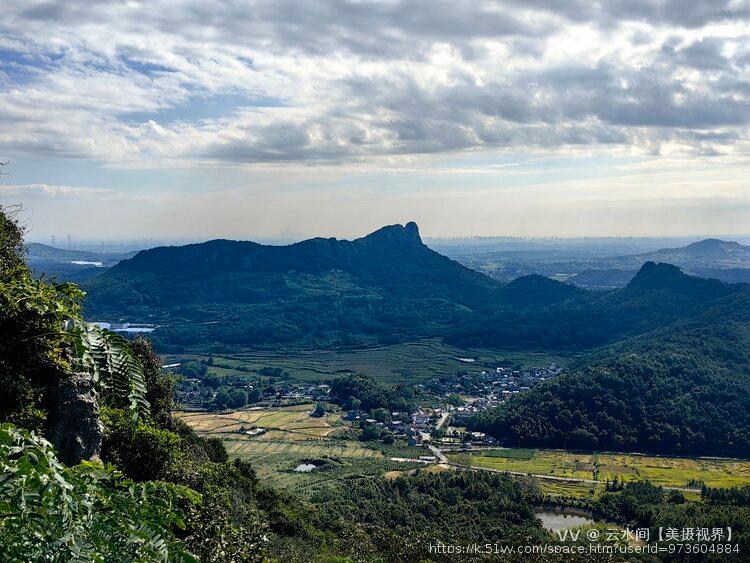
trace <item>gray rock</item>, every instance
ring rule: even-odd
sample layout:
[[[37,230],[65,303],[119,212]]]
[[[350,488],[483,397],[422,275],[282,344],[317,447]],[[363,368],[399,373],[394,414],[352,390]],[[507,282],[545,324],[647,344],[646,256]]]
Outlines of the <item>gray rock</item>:
[[[98,460],[101,449],[103,434],[103,426],[99,417],[98,397],[91,375],[84,373],[76,373],[60,379],[56,392],[55,410],[51,418],[51,427],[49,435],[61,461],[68,465],[73,465],[85,460]]]

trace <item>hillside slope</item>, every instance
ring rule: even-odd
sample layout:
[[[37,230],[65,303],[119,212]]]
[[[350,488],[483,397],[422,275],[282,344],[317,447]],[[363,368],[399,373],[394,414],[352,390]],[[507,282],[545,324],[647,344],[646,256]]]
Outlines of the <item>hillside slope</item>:
[[[462,324],[455,327],[446,338],[455,345],[496,348],[527,347],[570,349],[587,349],[658,329],[680,320],[693,318],[710,309],[716,299],[730,295],[750,296],[750,287],[746,284],[731,284],[687,275],[674,265],[647,262],[626,287],[606,292],[591,292],[577,291],[566,294],[554,285],[570,287],[552,280],[546,281],[547,291],[566,298],[540,302],[534,307],[509,306],[507,302],[495,302],[489,307],[479,310]]]
[[[472,428],[490,433],[508,445],[681,453],[750,455],[750,285],[730,284],[688,276],[672,265],[647,263],[626,287],[585,301],[569,302],[555,313],[569,329],[584,334],[587,326],[606,345],[583,356],[572,371],[517,396],[498,408],[475,417]]]
[[[295,343],[311,345],[381,343],[441,333],[442,328],[492,296],[499,284],[427,248],[422,242],[416,224],[387,226],[354,241],[317,238],[286,246],[266,246],[250,242],[219,240],[179,247],[164,247],[143,251],[87,283],[87,315],[91,318],[153,322],[164,326],[153,335],[160,343],[175,346],[216,343],[233,345]]]
[[[574,449],[730,455],[750,456],[750,299],[744,294],[730,294],[716,300],[711,308],[692,319],[679,321],[655,331],[624,340],[598,351],[582,360],[576,369],[514,398],[500,408],[487,411],[473,419],[472,428],[490,433],[508,445],[570,448]]]

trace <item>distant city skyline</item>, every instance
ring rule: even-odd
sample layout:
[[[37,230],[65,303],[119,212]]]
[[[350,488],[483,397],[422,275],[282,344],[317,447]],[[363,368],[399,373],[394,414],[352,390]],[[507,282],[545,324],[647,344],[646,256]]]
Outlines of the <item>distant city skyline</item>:
[[[364,1],[322,0],[300,3],[284,0],[206,4],[195,0],[150,2],[8,0],[0,26],[0,162],[10,161],[0,184],[0,205],[22,204],[29,239],[44,241],[53,235],[81,239],[153,239],[272,238],[285,231],[310,236],[358,237],[383,225],[417,221],[424,236],[711,236],[750,232],[750,11],[743,1],[660,0],[651,2],[551,2],[508,0],[469,3],[419,0]]]

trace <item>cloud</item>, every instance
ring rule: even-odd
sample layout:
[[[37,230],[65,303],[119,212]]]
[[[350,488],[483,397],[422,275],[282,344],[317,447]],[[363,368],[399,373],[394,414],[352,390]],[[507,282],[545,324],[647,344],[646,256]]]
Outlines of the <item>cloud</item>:
[[[208,3],[195,0],[143,2],[72,0],[60,2],[9,0],[0,27],[0,152],[94,160],[118,166],[179,166],[257,163],[347,163],[383,158],[497,149],[554,151],[579,147],[645,154],[748,154],[750,111],[750,53],[746,1],[632,0],[546,2],[539,0],[455,3],[443,0],[319,1],[264,0]]]

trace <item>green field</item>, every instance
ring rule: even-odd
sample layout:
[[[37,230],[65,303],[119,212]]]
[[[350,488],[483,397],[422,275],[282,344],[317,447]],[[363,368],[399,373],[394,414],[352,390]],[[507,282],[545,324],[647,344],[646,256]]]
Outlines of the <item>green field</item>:
[[[561,450],[529,450],[499,449],[466,454],[456,453],[449,455],[450,460],[459,464],[520,473],[594,481],[603,484],[616,478],[623,481],[648,480],[655,484],[670,487],[687,487],[690,481],[701,481],[711,487],[726,487],[750,485],[750,461],[729,459],[664,457],[632,454],[612,454],[608,453],[592,454],[573,453]],[[563,490],[567,487],[575,489],[597,487],[595,483],[569,483],[558,481],[553,486]]]
[[[383,474],[389,471],[417,468],[415,463],[390,461],[391,457],[415,458],[430,452],[402,444],[389,445],[364,443],[346,436],[350,425],[341,420],[339,413],[330,413],[320,418],[309,416],[315,405],[306,404],[279,408],[252,408],[229,413],[183,412],[177,415],[201,435],[221,438],[230,456],[250,461],[259,476],[271,480],[276,486],[310,494],[320,491],[333,479],[350,479]],[[297,466],[310,460],[322,460],[323,466],[310,473],[302,473],[294,471]],[[263,427],[268,431],[254,438],[243,433],[253,427]]]
[[[286,349],[282,352],[271,350],[247,350],[231,354],[215,354],[210,372],[219,376],[232,375],[247,376],[264,367],[280,368],[289,373],[292,379],[300,381],[315,381],[331,377],[343,371],[353,371],[367,374],[389,383],[419,382],[433,377],[449,375],[461,370],[480,371],[486,368],[486,364],[504,360],[531,366],[548,365],[551,361],[563,366],[568,361],[567,357],[536,351],[465,350],[444,344],[435,338],[406,343],[344,351],[323,350],[309,351]],[[179,357],[187,359],[206,359],[209,355],[187,355]],[[472,358],[475,362],[463,362],[458,358]]]

